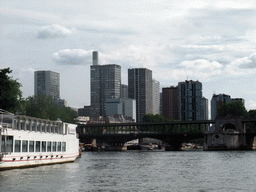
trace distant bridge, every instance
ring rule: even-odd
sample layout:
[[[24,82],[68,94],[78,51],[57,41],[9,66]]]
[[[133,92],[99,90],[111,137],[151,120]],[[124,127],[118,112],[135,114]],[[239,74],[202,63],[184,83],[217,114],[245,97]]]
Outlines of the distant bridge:
[[[178,150],[181,146],[181,143],[192,139],[203,138],[205,131],[209,130],[210,126],[216,122],[213,120],[204,120],[202,121],[177,121],[150,123],[128,123],[106,124],[89,124],[79,125],[78,129],[80,140],[83,142],[89,141],[93,139],[96,139],[98,143],[107,143],[111,145],[122,145],[127,142],[135,139],[146,138],[151,138],[158,139],[167,143],[171,145],[173,148]]]
[[[208,145],[213,145],[213,147],[217,147],[225,145],[230,148],[229,144],[225,143],[231,141],[225,138],[224,137],[231,134],[232,140],[236,139],[237,135],[241,138],[245,136],[246,138],[243,144],[242,149],[246,148],[245,145],[250,148],[252,146],[256,132],[245,131],[246,123],[252,123],[256,126],[256,119],[229,118],[225,118],[217,120],[186,121],[154,122],[156,123],[127,123],[105,124],[83,124],[78,126],[78,131],[80,140],[85,143],[93,139],[97,139],[97,143],[106,143],[110,145],[122,145],[127,142],[135,139],[146,138],[151,138],[158,139],[171,145],[174,150],[179,150],[182,143],[188,141],[192,139],[204,138],[204,142],[208,141]],[[218,144],[218,140],[214,143],[209,144],[209,138],[214,139],[224,134],[222,144]],[[214,125],[214,127],[217,121],[217,127],[214,131],[210,131],[210,127]]]

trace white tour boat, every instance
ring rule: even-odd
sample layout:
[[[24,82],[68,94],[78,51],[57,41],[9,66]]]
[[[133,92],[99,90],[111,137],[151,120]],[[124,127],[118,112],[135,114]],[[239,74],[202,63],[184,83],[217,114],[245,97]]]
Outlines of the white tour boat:
[[[61,122],[60,120],[54,121],[20,115],[16,115],[0,109],[0,116],[1,120],[0,127],[0,170],[6,169],[35,166],[50,164],[72,162],[79,156],[79,139],[77,138],[76,129],[77,125]]]

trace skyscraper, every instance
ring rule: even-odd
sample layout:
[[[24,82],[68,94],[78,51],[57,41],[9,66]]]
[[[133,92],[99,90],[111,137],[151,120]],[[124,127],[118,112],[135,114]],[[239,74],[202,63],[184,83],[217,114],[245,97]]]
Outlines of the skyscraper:
[[[35,71],[34,74],[34,94],[36,95],[41,94],[50,95],[55,99],[59,99],[60,97],[60,74],[56,72],[50,71]]]
[[[152,97],[153,101],[153,114],[160,114],[160,83],[154,79],[152,81],[152,95],[153,99]]]
[[[91,117],[93,118],[106,115],[105,102],[107,98],[120,98],[121,80],[121,66],[114,64],[102,65],[98,65],[98,60],[97,55],[94,51],[93,54],[93,65],[90,66],[90,72],[91,78],[90,76],[91,84]]]
[[[173,87],[168,87],[162,88],[162,115],[167,118],[171,120],[178,120],[179,118],[179,92],[178,87],[175,87],[171,86]]]
[[[128,98],[128,85],[122,84],[121,85],[121,98]]]
[[[204,97],[202,97],[202,120],[208,120],[208,99]]]
[[[213,94],[211,101],[211,119],[214,120],[218,115],[217,110],[219,105],[221,105],[223,103],[229,103],[233,102],[240,101],[244,104],[244,99],[240,98],[231,98],[230,95],[222,94],[217,94],[219,95]]]
[[[133,69],[128,69],[128,97],[136,100],[136,118],[137,122],[142,122],[143,115],[148,113],[152,113],[153,111],[153,106],[152,85],[152,71],[148,69],[144,68],[131,68]]]
[[[180,82],[178,83],[179,95],[179,112],[180,120],[186,121],[201,120],[203,119],[202,114],[202,83],[198,81],[194,81],[190,80],[191,81],[186,80],[185,82]]]

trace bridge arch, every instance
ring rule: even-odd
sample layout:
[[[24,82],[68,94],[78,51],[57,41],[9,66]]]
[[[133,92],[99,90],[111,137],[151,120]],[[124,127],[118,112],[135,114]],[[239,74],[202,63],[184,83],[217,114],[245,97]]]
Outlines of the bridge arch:
[[[235,125],[232,123],[227,123],[223,125],[222,128],[223,131],[232,130],[236,130],[237,129]]]

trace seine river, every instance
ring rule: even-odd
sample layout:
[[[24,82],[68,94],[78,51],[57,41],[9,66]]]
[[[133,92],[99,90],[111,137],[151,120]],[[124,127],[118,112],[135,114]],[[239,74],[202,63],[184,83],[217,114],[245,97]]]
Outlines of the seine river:
[[[197,192],[215,192],[256,191],[256,151],[239,151],[217,152],[192,151],[172,152],[153,152],[131,151],[123,152],[84,152],[81,158],[77,159],[74,163],[51,165],[32,168],[8,170],[0,172],[0,191],[58,191],[134,191],[152,191]]]

